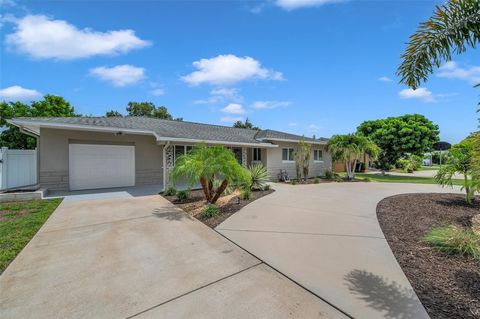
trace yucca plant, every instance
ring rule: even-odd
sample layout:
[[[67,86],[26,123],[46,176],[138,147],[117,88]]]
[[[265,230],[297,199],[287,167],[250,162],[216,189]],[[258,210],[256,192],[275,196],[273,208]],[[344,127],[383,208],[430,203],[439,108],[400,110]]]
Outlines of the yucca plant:
[[[251,178],[251,189],[254,190],[263,190],[269,179],[268,173],[266,167],[262,164],[259,163],[257,164],[250,165],[248,169],[249,169]]]

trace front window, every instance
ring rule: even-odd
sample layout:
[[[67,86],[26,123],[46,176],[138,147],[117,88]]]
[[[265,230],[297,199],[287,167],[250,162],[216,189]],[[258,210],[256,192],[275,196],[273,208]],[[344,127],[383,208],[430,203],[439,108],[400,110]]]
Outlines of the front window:
[[[261,157],[261,149],[259,148],[253,148],[253,161],[260,162],[262,160]]]
[[[191,151],[193,147],[192,146],[178,145],[174,145],[174,163],[177,159],[177,158],[190,152]]]
[[[314,161],[321,162],[323,161],[323,154],[322,150],[314,150]]]
[[[294,149],[292,148],[286,148],[282,149],[282,161],[294,161]]]

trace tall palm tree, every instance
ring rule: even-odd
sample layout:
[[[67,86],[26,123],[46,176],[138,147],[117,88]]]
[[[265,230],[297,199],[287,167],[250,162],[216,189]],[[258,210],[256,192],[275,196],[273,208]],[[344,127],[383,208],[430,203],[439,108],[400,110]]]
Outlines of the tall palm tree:
[[[171,177],[174,184],[180,178],[186,178],[190,188],[199,181],[201,185],[207,202],[214,204],[225,190],[229,184],[235,183],[240,184],[245,184],[246,187],[250,187],[251,179],[248,170],[238,163],[233,153],[229,150],[222,146],[216,146],[208,147],[203,144],[195,146],[190,152],[179,157],[176,161],[175,166],[171,173]],[[214,187],[216,178],[222,181],[220,185],[216,190]]]
[[[326,148],[332,155],[333,161],[344,161],[348,179],[353,179],[357,162],[362,159],[363,155],[367,152],[373,160],[378,157],[380,150],[378,146],[368,138],[364,136],[355,134],[350,134],[346,135],[335,135],[327,142]]]
[[[401,82],[415,89],[423,82],[427,80],[429,76],[433,71],[434,67],[439,67],[443,62],[452,60],[452,53],[459,54],[465,52],[468,46],[474,48],[480,40],[480,1],[476,0],[450,0],[445,4],[437,7],[432,17],[426,22],[421,23],[416,33],[411,36],[406,51],[401,57],[403,61],[396,72],[401,78]]]

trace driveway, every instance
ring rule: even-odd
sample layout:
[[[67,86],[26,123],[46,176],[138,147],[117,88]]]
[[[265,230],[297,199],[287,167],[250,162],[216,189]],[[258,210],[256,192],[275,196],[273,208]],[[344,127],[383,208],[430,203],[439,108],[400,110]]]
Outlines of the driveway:
[[[158,195],[132,197],[115,194],[111,198],[77,195],[64,201],[25,248],[0,277],[0,313],[3,318],[193,318],[345,318],[342,314],[318,298],[204,225],[188,216]]]
[[[218,226],[217,231],[318,296],[342,310],[351,317],[368,319],[383,318],[414,319],[428,318],[427,314],[414,292],[391,251],[376,218],[376,205],[383,198],[402,193],[427,192],[455,192],[451,189],[443,189],[435,185],[376,183],[330,183],[317,185],[296,185],[274,184],[275,192],[250,204]]]

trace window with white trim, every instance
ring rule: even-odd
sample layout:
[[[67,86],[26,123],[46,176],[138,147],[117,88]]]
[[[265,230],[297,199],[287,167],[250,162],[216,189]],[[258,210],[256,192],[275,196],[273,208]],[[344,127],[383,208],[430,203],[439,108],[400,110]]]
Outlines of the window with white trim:
[[[182,155],[184,155],[191,151],[193,147],[192,146],[178,145],[174,145],[174,163],[178,157]]]
[[[313,157],[315,162],[322,162],[323,160],[323,151],[321,150],[313,150]]]
[[[252,157],[252,161],[257,162],[261,162],[262,158],[261,160],[261,149],[259,148],[253,148],[252,150],[253,154]]]
[[[292,148],[283,148],[282,151],[282,161],[287,161],[289,162],[294,161],[294,149]]]

